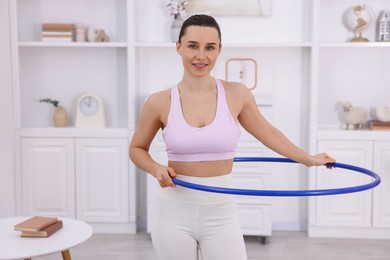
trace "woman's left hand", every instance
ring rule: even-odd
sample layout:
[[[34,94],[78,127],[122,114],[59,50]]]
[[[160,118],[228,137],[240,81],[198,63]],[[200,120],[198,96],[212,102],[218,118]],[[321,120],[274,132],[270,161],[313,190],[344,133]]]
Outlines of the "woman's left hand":
[[[309,165],[306,166],[319,166],[324,165],[330,163],[334,163],[336,160],[332,157],[329,155],[325,153],[319,153],[321,154],[313,155],[311,156]],[[328,166],[326,167],[328,168],[332,168],[334,167]]]

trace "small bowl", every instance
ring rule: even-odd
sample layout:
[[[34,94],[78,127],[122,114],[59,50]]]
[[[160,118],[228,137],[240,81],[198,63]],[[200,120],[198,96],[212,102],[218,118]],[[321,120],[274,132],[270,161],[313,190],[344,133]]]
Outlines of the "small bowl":
[[[390,122],[390,107],[377,107],[376,110],[376,115],[378,120],[382,122]]]

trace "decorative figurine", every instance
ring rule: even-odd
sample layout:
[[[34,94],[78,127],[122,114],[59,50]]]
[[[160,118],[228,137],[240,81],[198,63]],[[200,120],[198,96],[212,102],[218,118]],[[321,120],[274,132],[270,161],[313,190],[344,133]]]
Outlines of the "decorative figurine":
[[[363,129],[366,123],[367,119],[367,113],[365,109],[361,107],[353,107],[351,102],[348,101],[343,104],[343,109],[345,117],[346,123],[346,130],[350,130]]]

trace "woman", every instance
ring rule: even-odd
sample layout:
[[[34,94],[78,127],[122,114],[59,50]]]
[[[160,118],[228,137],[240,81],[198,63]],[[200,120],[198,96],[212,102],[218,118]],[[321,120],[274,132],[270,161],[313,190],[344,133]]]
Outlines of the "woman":
[[[183,77],[177,86],[151,95],[145,103],[141,113],[139,123],[131,142],[129,151],[130,157],[136,166],[154,176],[160,184],[157,194],[153,225],[151,231],[153,244],[159,258],[168,260],[197,259],[197,253],[205,260],[240,260],[247,259],[243,238],[238,220],[234,196],[199,191],[177,186],[172,182],[172,177],[195,183],[213,186],[230,186],[234,153],[240,134],[238,123],[257,139],[271,149],[284,156],[309,166],[318,165],[335,162],[328,154],[310,155],[293,144],[279,131],[267,122],[259,111],[252,93],[243,84],[221,81],[214,78],[210,74],[221,52],[221,31],[215,19],[206,15],[193,15],[183,23],[176,47],[177,53],[181,56],[184,69]],[[169,162],[167,166],[160,164],[153,160],[148,152],[152,141],[159,129],[162,129],[163,137],[166,144]]]

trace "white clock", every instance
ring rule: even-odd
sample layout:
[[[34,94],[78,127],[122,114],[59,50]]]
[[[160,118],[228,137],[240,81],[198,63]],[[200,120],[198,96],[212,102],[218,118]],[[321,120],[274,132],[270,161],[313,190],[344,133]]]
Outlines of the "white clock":
[[[83,94],[78,98],[76,111],[76,115],[75,126],[78,127],[95,127],[97,128],[102,127],[106,127],[105,113],[103,101],[101,97],[95,93],[88,92]]]

